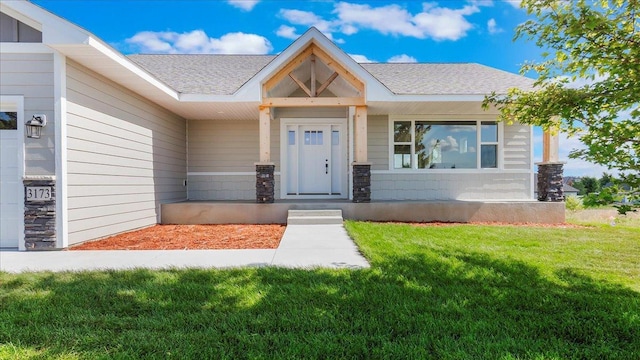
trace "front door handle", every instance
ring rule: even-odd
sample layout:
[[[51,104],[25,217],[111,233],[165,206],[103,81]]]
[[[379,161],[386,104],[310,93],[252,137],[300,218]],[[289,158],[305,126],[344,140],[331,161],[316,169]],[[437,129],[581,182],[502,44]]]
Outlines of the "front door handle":
[[[325,174],[328,174],[328,170],[329,166],[328,163],[328,159],[326,159],[325,162]]]

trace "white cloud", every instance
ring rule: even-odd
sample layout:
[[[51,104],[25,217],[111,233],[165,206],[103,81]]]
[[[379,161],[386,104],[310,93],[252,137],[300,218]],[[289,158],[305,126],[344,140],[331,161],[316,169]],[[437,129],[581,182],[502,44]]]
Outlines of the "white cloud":
[[[312,12],[292,9],[284,9],[280,10],[280,16],[293,25],[301,25],[307,27],[314,26],[332,40],[334,32],[346,35],[352,35],[361,30],[373,30],[385,35],[414,37],[421,39],[429,38],[439,41],[450,40],[454,41],[466,36],[468,31],[474,28],[467,18],[471,15],[480,12],[480,6],[489,6],[493,5],[492,1],[484,0],[475,0],[460,8],[456,9],[440,6],[435,3],[424,3],[421,11],[415,14],[397,4],[393,4],[376,7],[366,4],[360,4],[345,2],[336,3],[332,12],[334,18],[326,19]]]
[[[494,18],[490,18],[492,19],[488,20],[487,25],[488,32],[491,34],[496,34],[501,32],[504,30],[497,26],[496,20]]]
[[[386,61],[389,63],[416,63],[417,59],[411,56],[404,54],[400,54],[402,55],[397,55],[393,56]]]
[[[333,12],[337,15],[339,23],[344,26],[348,26],[351,33],[355,33],[356,29],[363,28],[375,30],[383,34],[401,35],[417,37],[421,37],[421,33],[412,21],[412,15],[405,9],[395,4],[374,8],[365,4],[354,4],[343,2],[336,4]]]
[[[302,25],[306,27],[314,27],[321,31],[324,35],[333,40],[332,31],[333,33],[333,24],[329,21],[323,19],[312,12],[292,9],[284,9],[280,10],[280,16],[281,16],[292,24],[297,25]]]
[[[281,25],[276,32],[277,36],[289,39],[297,39],[300,35],[296,33],[296,28],[294,27],[289,26],[285,25]]]
[[[142,48],[144,52],[150,52],[154,53],[161,52],[168,53],[166,52],[171,52],[172,47],[170,43],[174,37],[172,33],[164,32],[158,32],[144,31],[136,34],[132,37],[126,40],[126,42],[131,44],[138,45]]]
[[[211,38],[202,30],[192,30],[194,31],[184,33],[168,32],[160,32],[144,31],[138,33],[125,41],[137,49],[136,51],[144,53],[173,53],[194,54],[198,53],[223,54],[264,54],[269,53],[272,49],[271,43],[265,38],[261,36],[253,34],[247,34],[239,32],[226,34],[218,38]]]
[[[227,2],[231,5],[242,10],[247,11],[251,11],[254,7],[259,1],[260,0],[228,0]]]
[[[355,54],[349,54],[349,56],[353,58],[357,63],[369,63],[376,62],[375,60],[371,60],[366,57],[365,55]]]
[[[423,11],[415,16],[413,20],[422,33],[422,38],[426,37],[430,37],[436,40],[457,40],[465,36],[468,30],[474,27],[465,17],[481,11],[477,5],[468,5],[460,9],[453,10],[453,9],[439,7],[434,4],[426,3],[423,6]]]
[[[520,9],[521,7],[522,0],[503,0],[512,6],[517,9]]]

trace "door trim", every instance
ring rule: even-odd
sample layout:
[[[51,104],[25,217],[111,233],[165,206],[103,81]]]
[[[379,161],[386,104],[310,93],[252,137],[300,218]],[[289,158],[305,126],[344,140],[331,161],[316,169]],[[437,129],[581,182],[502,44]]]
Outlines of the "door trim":
[[[25,173],[25,152],[24,117],[24,96],[18,95],[0,95],[0,103],[1,105],[16,109],[17,115],[17,124],[18,170],[18,177],[17,181],[18,185],[18,189],[16,189],[19,193],[24,194],[24,185],[23,181]],[[18,218],[23,220],[18,222],[18,250],[25,250],[24,237],[24,197],[21,202],[22,206],[18,206],[22,214]]]
[[[348,141],[347,126],[347,118],[280,118],[280,125],[280,199],[346,199],[349,197],[348,181],[348,158],[347,145]],[[328,194],[324,195],[292,195],[287,193],[289,164],[288,163],[288,126],[312,126],[314,125],[330,125],[339,126],[341,131],[340,156],[342,160],[340,177],[342,193],[339,195],[332,195]],[[331,141],[331,134],[327,140]]]

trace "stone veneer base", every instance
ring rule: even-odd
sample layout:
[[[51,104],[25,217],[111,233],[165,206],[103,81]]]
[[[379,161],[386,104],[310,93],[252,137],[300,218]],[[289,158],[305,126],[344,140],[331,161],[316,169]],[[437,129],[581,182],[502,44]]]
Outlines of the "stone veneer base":
[[[558,162],[550,162],[546,163],[538,163],[538,200],[541,201],[560,202],[565,201],[563,187],[563,167],[564,163]]]
[[[371,164],[353,164],[353,203],[367,203],[371,201]]]
[[[275,178],[274,174],[275,170],[275,165],[271,164],[256,164],[256,203],[273,203],[275,199]]]
[[[56,184],[55,179],[26,179],[23,181],[24,187],[24,192],[23,196],[25,206],[24,219],[24,238],[26,250],[52,250],[56,249]],[[26,191],[27,187],[51,187],[52,196],[50,200],[42,201],[27,201],[26,196]]]

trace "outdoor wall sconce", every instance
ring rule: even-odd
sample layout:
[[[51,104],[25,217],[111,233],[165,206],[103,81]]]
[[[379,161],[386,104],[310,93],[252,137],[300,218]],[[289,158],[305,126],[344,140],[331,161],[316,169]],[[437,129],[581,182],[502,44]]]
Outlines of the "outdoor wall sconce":
[[[42,114],[35,114],[32,118],[25,123],[27,136],[29,138],[40,138],[42,129],[47,124],[46,115]]]

